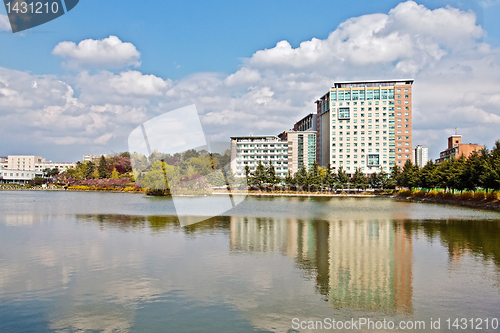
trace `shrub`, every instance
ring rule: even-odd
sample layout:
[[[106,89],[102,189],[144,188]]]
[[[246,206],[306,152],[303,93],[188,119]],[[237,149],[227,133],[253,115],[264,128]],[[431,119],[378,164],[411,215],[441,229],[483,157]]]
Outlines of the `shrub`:
[[[474,192],[473,198],[476,200],[481,200],[485,199],[485,193],[483,192],[476,192],[475,194]]]
[[[474,197],[473,193],[469,192],[464,192],[459,195],[460,199],[465,200],[473,199]]]

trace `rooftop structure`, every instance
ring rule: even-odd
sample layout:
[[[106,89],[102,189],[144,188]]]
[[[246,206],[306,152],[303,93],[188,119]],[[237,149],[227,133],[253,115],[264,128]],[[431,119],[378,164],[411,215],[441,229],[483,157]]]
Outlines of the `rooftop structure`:
[[[472,152],[477,151],[484,149],[484,145],[479,145],[474,143],[462,144],[462,136],[454,134],[448,138],[448,148],[440,153],[439,159],[436,159],[436,163],[439,164],[446,160],[449,160],[453,158],[458,158],[463,155],[467,158]]]

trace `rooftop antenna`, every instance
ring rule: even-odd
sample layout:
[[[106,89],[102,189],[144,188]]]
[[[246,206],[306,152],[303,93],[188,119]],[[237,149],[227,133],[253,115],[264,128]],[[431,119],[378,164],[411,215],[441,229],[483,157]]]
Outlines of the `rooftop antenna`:
[[[457,127],[455,127],[455,135],[457,135]]]

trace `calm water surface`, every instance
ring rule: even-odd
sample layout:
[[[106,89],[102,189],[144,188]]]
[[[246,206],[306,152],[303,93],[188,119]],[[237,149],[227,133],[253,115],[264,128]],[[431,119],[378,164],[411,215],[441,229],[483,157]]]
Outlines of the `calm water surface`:
[[[424,321],[426,328],[419,331],[447,332],[446,318],[500,318],[500,213],[440,205],[399,202],[388,199],[366,198],[276,197],[249,197],[239,206],[221,216],[187,227],[179,227],[172,201],[167,198],[152,198],[137,194],[62,192],[0,192],[0,332],[310,332],[309,328],[292,330],[293,317],[305,321],[332,318],[339,321],[366,318],[373,320]],[[441,329],[430,329],[430,319],[441,319]],[[207,199],[207,206],[219,199],[215,196]],[[500,328],[486,330],[484,323],[481,331],[500,332]],[[469,326],[459,332],[474,331]]]

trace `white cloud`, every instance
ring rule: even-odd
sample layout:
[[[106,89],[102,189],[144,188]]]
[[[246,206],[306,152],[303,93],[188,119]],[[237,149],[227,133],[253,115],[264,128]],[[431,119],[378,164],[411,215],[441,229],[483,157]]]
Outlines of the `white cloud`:
[[[0,31],[11,31],[11,28],[9,20],[7,16],[2,14],[0,14]]]
[[[239,70],[227,76],[217,73],[197,73],[176,82],[137,71],[127,70],[117,74],[106,71],[91,74],[85,70],[61,83],[53,76],[40,77],[0,68],[0,122],[12,124],[7,130],[11,135],[28,127],[32,132],[26,134],[32,141],[53,143],[72,142],[68,137],[73,137],[84,146],[100,145],[108,150],[126,150],[126,138],[131,130],[143,122],[169,110],[192,104],[196,105],[209,140],[227,140],[229,136],[252,134],[275,134],[292,127],[295,122],[307,114],[316,112],[314,101],[325,93],[335,81],[404,78],[414,78],[413,108],[414,144],[429,145],[431,158],[446,146],[446,138],[457,126],[465,141],[485,143],[491,146],[499,136],[500,100],[498,78],[500,74],[500,50],[480,41],[485,32],[476,23],[474,14],[447,7],[431,10],[412,1],[401,3],[386,14],[372,14],[346,20],[325,39],[311,39],[294,48],[286,41],[279,41],[274,48],[256,51],[252,57],[245,60]],[[138,56],[130,61],[138,61]]]
[[[117,36],[108,36],[110,37],[100,40],[86,39],[77,44],[67,41],[61,42],[55,46],[52,52],[55,55],[68,59],[67,66],[71,68],[84,68],[88,67],[109,68],[121,68],[131,66],[137,67],[140,66],[140,53],[132,43],[122,42]]]

